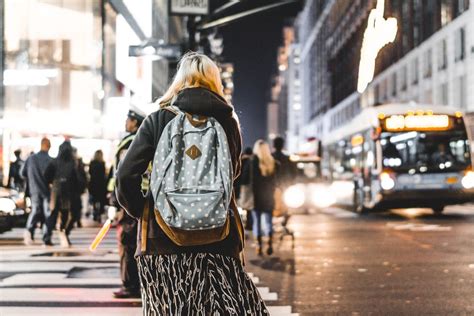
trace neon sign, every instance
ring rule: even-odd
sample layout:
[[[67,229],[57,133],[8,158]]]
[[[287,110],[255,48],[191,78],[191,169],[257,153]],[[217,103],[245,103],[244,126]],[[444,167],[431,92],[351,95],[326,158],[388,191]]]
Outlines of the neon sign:
[[[371,10],[368,19],[368,23],[364,35],[361,51],[361,57],[359,67],[358,85],[357,89],[359,93],[362,93],[373,79],[375,68],[375,60],[380,50],[386,45],[394,41],[397,33],[397,19],[392,17],[385,20],[383,16],[384,12],[384,0],[377,0],[376,8]]]
[[[394,115],[389,117],[385,121],[385,128],[390,131],[417,130],[444,130],[449,128],[450,124],[450,120],[448,115],[410,115],[406,116],[402,115]]]

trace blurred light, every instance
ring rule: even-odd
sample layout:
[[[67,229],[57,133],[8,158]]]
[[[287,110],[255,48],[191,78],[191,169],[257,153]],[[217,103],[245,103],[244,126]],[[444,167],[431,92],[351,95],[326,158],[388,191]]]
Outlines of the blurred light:
[[[422,172],[422,173],[427,171],[429,169],[425,166],[421,166],[423,167],[420,167],[420,172]]]
[[[358,85],[357,89],[359,93],[362,93],[373,79],[375,68],[375,61],[379,51],[386,45],[394,41],[397,33],[397,20],[393,18],[384,19],[384,4],[385,0],[377,0],[376,8],[371,10],[368,19],[367,27],[364,34],[361,51],[361,57],[359,67]]]
[[[415,138],[418,134],[418,133],[414,131],[412,132],[405,133],[398,135],[394,136],[390,138],[390,142],[393,143],[404,141],[406,140]]]
[[[384,172],[380,175],[381,186],[383,190],[390,190],[394,188],[395,186],[395,182],[389,174],[390,173]]]
[[[465,189],[473,189],[474,187],[474,172],[472,171],[468,171],[462,179],[461,183]]]
[[[12,199],[8,198],[0,198],[0,211],[5,212],[3,213],[13,214],[16,207],[15,203]]]
[[[142,51],[143,55],[154,55],[156,53],[156,49],[152,46],[151,45],[144,47]]]
[[[455,115],[457,118],[461,118],[462,116],[462,112],[457,111],[456,113],[455,111]]]
[[[304,185],[294,185],[289,187],[284,191],[283,198],[286,205],[291,208],[298,208],[302,206],[305,202],[305,194]]]
[[[109,206],[107,210],[108,218],[109,220],[113,221],[115,219],[117,212],[117,208],[113,206]]]
[[[360,134],[353,136],[351,139],[351,144],[353,147],[360,146],[364,141],[364,137],[361,135]]]
[[[403,161],[399,158],[385,158],[383,161],[384,166],[391,167],[397,167],[401,166],[402,162]]]
[[[295,57],[293,60],[295,64],[299,64],[300,62],[301,61],[299,57]]]
[[[342,199],[353,196],[352,195],[354,190],[354,183],[351,181],[335,181],[331,183],[330,187],[330,191],[333,196],[337,199]]]
[[[32,69],[22,70],[8,69],[4,71],[4,77],[3,84],[6,86],[46,86],[50,82],[48,78],[52,78],[58,75],[58,69]]]
[[[281,71],[285,71],[286,69],[286,65],[282,64],[280,65],[279,66],[279,70]]]
[[[296,110],[301,110],[301,103],[294,103],[293,107],[295,111]]]
[[[319,208],[325,208],[330,206],[337,202],[333,194],[329,189],[330,188],[320,185],[315,185],[311,187],[311,201],[313,205]]]

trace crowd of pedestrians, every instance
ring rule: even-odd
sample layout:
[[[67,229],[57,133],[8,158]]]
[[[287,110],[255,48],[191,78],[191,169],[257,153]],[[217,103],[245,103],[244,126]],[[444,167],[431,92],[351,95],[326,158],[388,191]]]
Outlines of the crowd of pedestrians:
[[[59,147],[57,158],[52,158],[49,154],[51,143],[48,138],[42,138],[40,150],[36,153],[32,153],[24,162],[20,157],[21,150],[15,151],[16,160],[10,164],[8,187],[23,193],[25,197],[30,199],[31,211],[28,216],[24,236],[24,243],[31,246],[35,241],[35,230],[42,227],[43,233],[42,241],[45,246],[52,246],[52,234],[57,225],[61,246],[68,248],[71,244],[69,238],[70,233],[74,227],[82,227],[81,219],[83,206],[82,197],[88,187],[106,187],[105,164],[102,175],[87,176],[86,167],[78,153],[69,140],[65,140]],[[97,201],[101,201],[102,205],[94,219],[100,222],[100,216],[104,211],[105,200],[107,191],[94,189],[91,195]]]

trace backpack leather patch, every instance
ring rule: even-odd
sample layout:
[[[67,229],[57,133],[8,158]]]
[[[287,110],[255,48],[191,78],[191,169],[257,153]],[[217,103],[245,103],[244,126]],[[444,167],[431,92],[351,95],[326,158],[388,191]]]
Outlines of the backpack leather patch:
[[[200,150],[196,145],[192,145],[191,147],[187,149],[185,153],[192,159],[194,160],[201,156],[202,154]]]

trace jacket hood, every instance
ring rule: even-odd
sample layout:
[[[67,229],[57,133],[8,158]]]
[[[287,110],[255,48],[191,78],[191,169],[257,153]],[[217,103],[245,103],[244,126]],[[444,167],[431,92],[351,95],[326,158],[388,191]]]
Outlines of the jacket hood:
[[[198,87],[199,88],[188,88],[180,91],[173,102],[173,105],[181,109],[182,111],[205,116],[232,116],[233,111],[233,107],[226,102],[221,96],[207,89]]]

